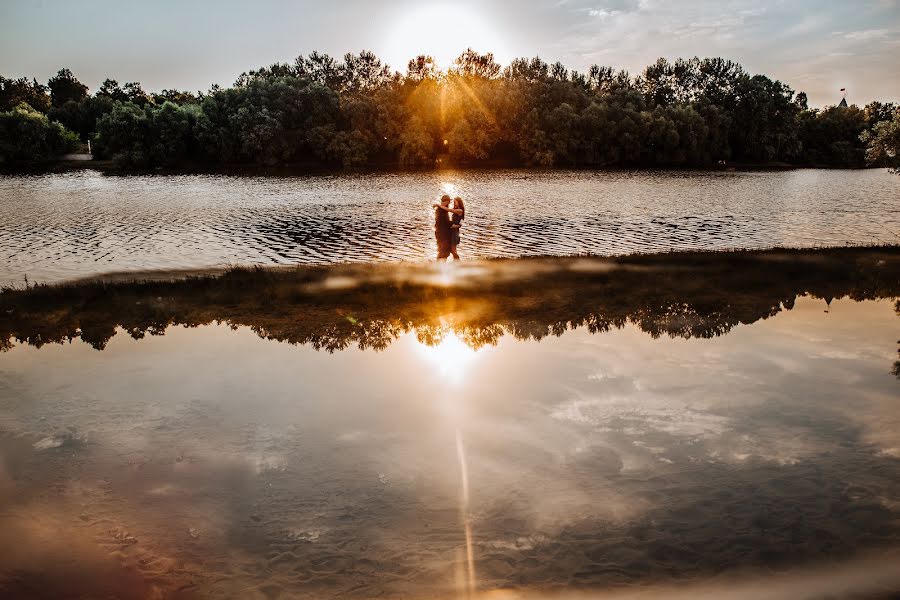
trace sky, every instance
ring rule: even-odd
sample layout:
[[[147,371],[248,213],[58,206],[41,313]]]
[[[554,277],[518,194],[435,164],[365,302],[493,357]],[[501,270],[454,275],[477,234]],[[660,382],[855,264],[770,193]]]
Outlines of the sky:
[[[433,54],[444,67],[468,45],[481,52],[491,51],[503,65],[514,57],[539,55],[549,62],[561,61],[570,68],[585,70],[593,63],[639,72],[658,57],[722,56],[739,62],[751,73],[764,73],[807,93],[813,107],[837,103],[846,87],[848,101],[862,105],[871,100],[900,101],[900,0],[721,0],[715,3],[704,0],[553,0],[541,3],[518,0],[455,1],[365,0],[299,1],[161,0],[135,2],[119,0],[0,0],[0,75],[35,77],[44,82],[61,67],[67,67],[94,91],[107,76],[123,82],[139,81],[148,92],[164,89],[207,90],[212,84],[231,85],[241,72],[318,50],[336,56],[365,49],[372,51],[397,70],[404,71],[407,60],[420,53]]]

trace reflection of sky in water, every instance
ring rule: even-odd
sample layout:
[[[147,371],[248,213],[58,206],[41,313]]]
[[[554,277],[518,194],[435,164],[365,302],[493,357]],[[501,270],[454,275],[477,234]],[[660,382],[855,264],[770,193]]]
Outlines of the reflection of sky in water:
[[[513,586],[521,589],[610,588],[631,583],[666,586],[671,578],[690,586],[683,595],[721,597],[723,581],[734,594],[759,592],[753,578],[771,568],[799,568],[772,580],[772,594],[798,598],[826,573],[831,591],[900,589],[888,560],[900,539],[900,416],[897,381],[888,371],[896,358],[897,318],[890,302],[833,301],[826,315],[824,302],[799,298],[794,309],[715,339],[652,339],[633,326],[593,336],[581,329],[537,343],[503,338],[498,346],[474,352],[450,335],[438,348],[426,348],[408,334],[380,353],[349,350],[332,355],[260,339],[247,329],[200,327],[136,341],[117,335],[102,353],[80,343],[42,348],[18,347],[0,356],[0,533],[0,585],[38,585],[28,574],[43,573],[77,591],[116,590],[126,597],[182,588],[182,596],[309,594],[347,596],[453,594],[465,587],[465,542],[460,512],[460,458],[456,432],[464,439],[473,553],[480,591]]]

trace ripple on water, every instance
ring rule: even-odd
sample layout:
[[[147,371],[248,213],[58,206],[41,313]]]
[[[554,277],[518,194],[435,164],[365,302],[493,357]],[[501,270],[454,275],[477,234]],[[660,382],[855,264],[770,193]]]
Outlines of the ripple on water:
[[[91,171],[0,178],[0,285],[21,284],[26,275],[33,281],[56,281],[112,271],[206,267],[227,264],[272,264],[423,260],[434,254],[430,203],[451,183],[468,201],[460,253],[469,258],[646,252],[686,249],[758,248],[776,245],[815,246],[898,242],[900,235],[900,179],[883,170],[849,171],[805,170],[778,172],[660,172],[520,171],[506,170],[292,177],[190,176],[108,176]]]

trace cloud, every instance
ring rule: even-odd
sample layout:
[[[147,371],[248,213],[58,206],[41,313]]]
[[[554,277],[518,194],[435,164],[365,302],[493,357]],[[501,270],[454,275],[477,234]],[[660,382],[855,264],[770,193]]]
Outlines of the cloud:
[[[596,18],[603,21],[607,20],[621,14],[619,10],[594,9],[590,9],[588,12],[589,16]]]
[[[886,29],[868,29],[849,32],[843,35],[844,39],[859,41],[865,41],[877,39],[882,39],[888,36],[891,32]]]
[[[800,21],[789,27],[785,31],[786,34],[791,36],[807,34],[821,29],[831,21],[826,15],[808,15],[803,17]]]
[[[576,0],[557,5],[573,13],[586,13],[592,17],[611,16],[645,11],[649,8],[647,0],[607,0],[599,2],[595,0],[582,1]]]

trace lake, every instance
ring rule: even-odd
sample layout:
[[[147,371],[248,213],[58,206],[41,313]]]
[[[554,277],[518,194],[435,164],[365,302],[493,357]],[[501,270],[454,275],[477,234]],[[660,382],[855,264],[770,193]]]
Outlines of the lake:
[[[435,255],[430,204],[444,192],[465,197],[468,207],[460,249],[463,258],[596,254],[601,255],[692,249],[841,246],[847,244],[898,243],[900,236],[900,178],[883,170],[801,170],[760,172],[574,171],[431,171],[422,173],[273,177],[206,175],[113,176],[89,170],[32,176],[0,176],[0,286],[59,281],[109,272],[202,268],[238,264],[297,264],[387,261],[422,261]]]
[[[900,590],[900,302],[900,250],[896,248],[681,254],[610,259],[580,258],[232,271],[218,278],[23,289],[0,294],[0,589],[7,597],[230,598],[753,598],[894,597]],[[769,227],[785,231],[785,219],[773,219]],[[236,182],[265,189],[262,181]]]

